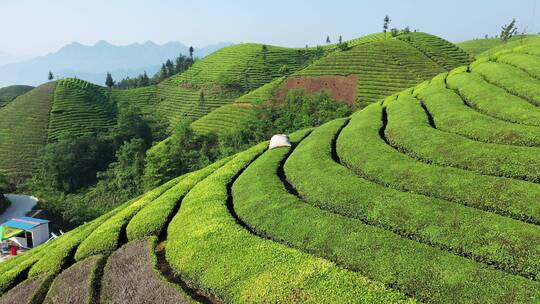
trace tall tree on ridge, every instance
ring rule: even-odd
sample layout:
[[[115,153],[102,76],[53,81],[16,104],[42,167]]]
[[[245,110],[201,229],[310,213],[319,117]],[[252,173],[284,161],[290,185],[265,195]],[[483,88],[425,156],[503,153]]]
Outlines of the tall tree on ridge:
[[[108,72],[106,78],[105,84],[110,88],[114,85],[114,81],[112,77],[111,73]]]
[[[383,31],[386,35],[387,32],[389,27],[389,25],[391,21],[391,20],[388,15],[385,15],[383,26]],[[386,38],[386,36],[385,34],[385,38]]]
[[[331,42],[330,38],[331,37],[327,36],[326,41],[327,44],[330,44]]]
[[[49,70],[48,76],[48,80],[51,81],[54,79],[54,76],[52,72],[50,71]]]
[[[146,71],[144,71],[144,72],[141,79],[141,86],[148,86],[150,82],[150,80],[148,76]]]
[[[167,69],[165,65],[166,64],[162,64],[162,66],[160,70],[159,77],[160,80],[163,80],[167,78]]]
[[[503,26],[501,29],[500,39],[504,42],[506,42],[516,34],[518,30],[516,26],[516,20],[514,19],[508,24]]]
[[[193,56],[194,50],[193,46],[190,46],[189,50],[190,58],[193,59]]]
[[[166,68],[166,76],[169,77],[174,75],[175,73],[175,68],[173,62],[169,59],[168,59],[165,64]]]

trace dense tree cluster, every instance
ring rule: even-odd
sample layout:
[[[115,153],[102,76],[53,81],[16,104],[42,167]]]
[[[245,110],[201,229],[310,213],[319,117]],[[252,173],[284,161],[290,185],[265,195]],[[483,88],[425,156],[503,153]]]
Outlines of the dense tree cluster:
[[[187,120],[177,126],[172,135],[149,150],[152,144],[161,140],[161,133],[151,128],[147,120],[141,117],[138,110],[133,108],[125,109],[119,114],[116,127],[109,133],[90,136],[63,138],[47,146],[43,152],[42,163],[39,172],[28,185],[34,194],[48,199],[41,202],[39,208],[45,209],[48,216],[61,225],[64,229],[77,226],[102,214],[115,206],[173,178],[204,167],[221,158],[234,154],[258,142],[266,140],[276,133],[287,133],[310,126],[317,126],[332,119],[349,115],[352,111],[347,105],[336,102],[325,92],[310,97],[302,91],[291,91],[283,101],[269,103],[258,107],[255,119],[239,122],[238,131],[218,136],[214,134],[204,135],[195,133]]]
[[[324,91],[312,96],[307,95],[304,90],[293,90],[288,93],[283,101],[276,101],[267,103],[258,108],[255,117],[241,122],[235,132],[231,132],[220,137],[220,143],[223,155],[229,155],[246,149],[255,143],[269,139],[273,134],[290,133],[307,127],[318,126],[330,120],[350,115],[352,111],[350,107],[342,103],[337,102],[332,99],[328,93]]]
[[[151,77],[148,76],[146,71],[138,76],[133,78],[128,77],[121,80],[113,86],[118,89],[128,89],[148,86],[157,84],[162,81],[172,76],[183,72],[190,68],[196,60],[196,58],[193,58],[192,50],[189,56],[183,55],[179,55],[174,61],[169,59],[164,63],[162,65],[160,69],[156,74]]]
[[[9,203],[3,194],[5,194],[8,190],[8,184],[7,180],[4,176],[0,174],[0,212],[3,212],[9,205]]]
[[[47,209],[50,217],[60,222],[66,227],[74,226],[91,219],[107,211],[112,207],[142,192],[143,188],[142,178],[143,174],[145,153],[154,141],[162,140],[162,131],[159,127],[151,127],[149,123],[150,119],[144,119],[137,108],[126,108],[119,113],[116,126],[108,134],[101,134],[62,138],[46,146],[42,153],[41,164],[38,172],[28,185],[37,196],[47,198],[40,207]]]

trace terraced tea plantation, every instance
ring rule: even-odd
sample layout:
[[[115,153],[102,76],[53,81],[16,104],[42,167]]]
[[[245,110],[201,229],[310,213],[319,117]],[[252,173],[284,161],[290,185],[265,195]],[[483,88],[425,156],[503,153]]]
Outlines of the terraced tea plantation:
[[[3,87],[5,88],[0,88],[0,108],[1,108],[13,100],[17,97],[26,93],[33,89],[35,87],[23,85],[12,85],[14,86]]]
[[[284,78],[280,77],[236,99],[233,103],[224,105],[193,122],[192,126],[194,130],[200,133],[214,133],[219,134],[233,131],[240,126],[239,123],[247,119],[255,118],[255,107],[273,99],[275,92],[282,82]]]
[[[540,299],[540,124],[540,44],[532,44],[495,54],[436,77],[368,106],[351,117],[335,120],[315,129],[300,130],[290,136],[292,146],[268,150],[265,142],[201,170],[179,177],[36,249],[0,264],[0,302],[95,303],[98,299],[104,303],[218,303],[278,303],[538,303]]]
[[[389,34],[377,33],[348,41],[349,50],[342,51],[338,50],[337,45],[329,45],[324,48],[333,51],[328,55],[290,76],[289,80],[298,80],[302,82],[335,76],[356,76],[358,79],[355,87],[356,97],[353,102],[362,107],[401,90],[413,86],[438,74],[470,62],[470,56],[454,45],[438,37],[424,33],[416,33],[402,34],[396,39],[391,38]],[[253,102],[262,103],[276,98],[275,94],[285,79],[278,78],[273,81],[236,99],[234,104],[226,104],[196,121],[193,126],[198,132],[207,133],[224,133],[229,132],[237,126],[239,121],[251,118],[253,114]],[[345,90],[350,88],[337,87],[338,90]],[[216,77],[210,80],[215,81]]]
[[[501,50],[501,48],[516,47],[523,44],[527,44],[536,42],[540,41],[540,37],[537,35],[529,35],[525,36],[519,35],[511,38],[506,44],[499,38],[476,39],[472,40],[465,41],[457,44],[457,46],[474,56],[478,56],[484,54],[495,53]]]
[[[376,33],[348,41],[351,50],[342,51],[334,44],[319,48],[287,48],[257,44],[240,44],[224,48],[198,61],[187,71],[169,78],[155,86],[126,90],[112,90],[77,79],[64,79],[59,81],[54,89],[52,98],[41,100],[41,93],[35,93],[33,98],[22,99],[9,111],[6,102],[0,102],[0,117],[10,115],[9,119],[0,122],[0,132],[14,136],[12,130],[22,130],[16,135],[25,139],[36,135],[26,134],[26,130],[45,136],[46,140],[30,140],[31,144],[18,145],[12,140],[3,140],[1,149],[10,154],[0,161],[0,169],[14,182],[20,176],[30,176],[34,171],[36,158],[41,148],[50,142],[66,137],[106,133],[115,125],[118,113],[129,107],[135,107],[144,117],[151,117],[150,122],[164,121],[171,132],[181,120],[194,120],[193,128],[200,133],[226,133],[235,129],[240,121],[253,118],[256,105],[273,99],[285,80],[300,77],[314,79],[336,75],[345,75],[359,79],[352,91],[361,107],[396,92],[419,83],[455,66],[468,63],[468,56],[453,45],[437,37],[422,33],[411,33],[392,40],[389,34]],[[42,106],[41,111],[31,113],[32,119],[46,122],[46,127],[35,128],[24,120],[18,118],[22,112],[37,105]],[[15,156],[13,151],[20,151],[24,157]],[[324,56],[319,61],[315,56]]]
[[[54,94],[56,83],[52,82],[38,87],[18,97],[0,109],[0,174],[11,177],[12,179],[19,180],[30,175],[35,169],[37,165],[39,150],[47,143],[47,129],[49,121],[49,113],[53,103]]]
[[[438,37],[423,33],[411,33],[405,35],[401,35],[396,39],[378,39],[373,42],[361,44],[346,51],[332,53],[318,62],[293,75],[293,77],[318,77],[328,75],[354,75],[358,76],[357,89],[357,101],[360,105],[364,106],[399,91],[417,84],[440,73],[471,62],[469,56],[454,45]]]
[[[54,102],[50,113],[49,132],[49,140],[53,141],[63,136],[79,136],[87,134],[93,134],[106,131],[115,125],[115,119],[116,105],[110,101],[109,96],[110,92],[104,88],[79,79],[65,79],[60,81],[54,93]]]
[[[197,62],[187,71],[179,75],[174,76],[158,85],[157,97],[159,103],[156,111],[162,116],[167,118],[172,126],[176,125],[183,118],[197,119],[224,105],[230,104],[241,96],[266,84],[283,75],[282,71],[285,66],[290,74],[308,65],[313,49],[298,49],[269,46],[264,46],[260,44],[241,44],[224,48]]]

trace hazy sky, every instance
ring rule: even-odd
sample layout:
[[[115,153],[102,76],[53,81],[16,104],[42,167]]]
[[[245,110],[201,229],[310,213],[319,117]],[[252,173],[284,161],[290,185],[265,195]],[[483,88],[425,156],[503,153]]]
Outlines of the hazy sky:
[[[511,1],[493,0],[408,0],[365,1],[357,0],[267,0],[263,1],[247,0],[195,0],[191,1],[151,0],[0,0],[0,51],[21,55],[39,55],[54,51],[66,44],[75,41],[85,44],[92,44],[99,40],[105,40],[117,44],[126,44],[150,40],[161,43],[173,40],[196,46],[220,42],[258,42],[287,46],[300,46],[322,44],[328,34],[335,41],[340,34],[346,39],[380,31],[384,15],[389,14],[392,20],[391,26],[400,28],[408,25],[412,28],[438,35],[455,42],[483,36],[499,34],[500,26],[513,18],[517,18],[520,31],[525,27],[529,33],[540,33],[540,0],[515,0]]]

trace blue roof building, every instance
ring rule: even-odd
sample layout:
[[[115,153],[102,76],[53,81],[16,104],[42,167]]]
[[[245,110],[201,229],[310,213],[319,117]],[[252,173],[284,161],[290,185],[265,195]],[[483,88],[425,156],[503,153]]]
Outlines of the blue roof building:
[[[30,217],[21,217],[17,218],[14,218],[2,224],[2,229],[0,234],[2,241],[6,240],[10,240],[18,244],[24,248],[32,248],[46,242],[49,238],[49,221],[47,220]]]

